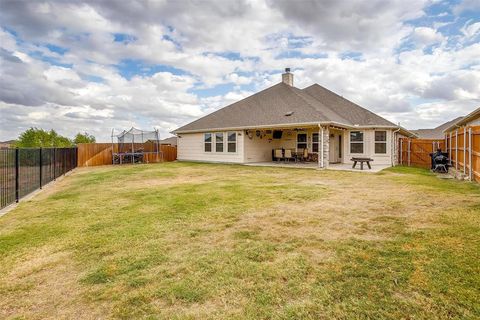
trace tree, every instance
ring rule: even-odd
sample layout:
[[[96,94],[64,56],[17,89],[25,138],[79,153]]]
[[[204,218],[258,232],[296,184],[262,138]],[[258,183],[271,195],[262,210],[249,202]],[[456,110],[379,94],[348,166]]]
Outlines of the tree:
[[[60,135],[55,131],[53,129],[49,131],[32,127],[32,128],[26,130],[25,132],[21,133],[17,141],[15,142],[14,146],[22,148],[27,148],[50,147],[70,147],[74,145],[71,140],[67,138]]]
[[[86,132],[82,133],[77,133],[77,134],[74,139],[74,143],[76,144],[83,143],[94,143],[96,142],[96,138],[92,135],[91,135]]]

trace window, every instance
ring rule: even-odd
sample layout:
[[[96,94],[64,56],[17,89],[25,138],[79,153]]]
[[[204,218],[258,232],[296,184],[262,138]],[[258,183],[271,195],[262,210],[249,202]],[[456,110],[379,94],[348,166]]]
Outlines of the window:
[[[386,139],[387,135],[386,131],[375,131],[375,153],[378,154],[386,154],[387,148]]]
[[[302,149],[308,148],[307,147],[307,134],[305,133],[301,133],[297,134],[297,150]]]
[[[364,133],[360,131],[351,131],[350,134],[350,153],[354,154],[352,153],[360,154],[364,152]]]
[[[218,133],[215,133],[215,144],[216,148],[215,151],[218,152],[224,152],[224,133],[222,132]]]
[[[314,152],[318,152],[319,150],[319,133],[313,133],[312,136],[312,151]]]
[[[212,134],[210,133],[205,133],[204,136],[204,151],[207,152],[211,152],[212,150]]]
[[[236,132],[228,132],[227,134],[228,140],[227,151],[230,152],[236,152],[236,139],[237,141],[236,135],[237,137]]]

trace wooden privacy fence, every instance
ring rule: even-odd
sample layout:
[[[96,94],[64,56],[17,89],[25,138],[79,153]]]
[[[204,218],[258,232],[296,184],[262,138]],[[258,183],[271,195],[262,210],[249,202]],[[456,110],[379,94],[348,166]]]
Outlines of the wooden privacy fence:
[[[445,150],[445,140],[418,139],[404,138],[400,138],[399,145],[399,156],[398,160],[399,164],[403,165],[420,167],[427,168],[431,168],[431,160],[430,153],[435,152],[439,148]]]
[[[480,182],[480,126],[474,126],[470,127],[461,127],[450,132],[446,136],[445,141],[450,157],[451,166],[455,168],[457,172],[461,172],[471,180],[475,180]]]
[[[78,144],[78,166],[81,167],[92,166],[109,165],[113,163],[112,152],[117,154],[119,147],[117,143],[90,143],[86,144]],[[144,161],[148,163],[167,161],[172,161],[176,160],[177,154],[177,148],[172,146],[160,145],[160,154],[152,153],[146,153],[144,156]],[[154,149],[149,148],[148,144],[134,144],[133,148],[144,148],[146,152],[150,151],[154,151]]]
[[[400,165],[414,166],[426,168],[430,168],[431,164],[431,160],[430,153],[434,152],[437,148],[441,148],[443,152],[448,152],[450,164],[457,172],[462,173],[468,178],[480,182],[480,126],[462,127],[446,134],[445,139],[439,140],[422,139],[400,138],[399,143],[399,148],[398,161]]]

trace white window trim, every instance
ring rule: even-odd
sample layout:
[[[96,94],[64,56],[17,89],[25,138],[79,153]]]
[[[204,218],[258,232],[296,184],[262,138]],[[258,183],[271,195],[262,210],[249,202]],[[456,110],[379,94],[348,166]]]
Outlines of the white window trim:
[[[213,140],[214,134],[210,132],[207,132],[203,134],[203,149],[204,153],[210,154],[213,153]],[[212,135],[211,136],[211,140],[212,141],[208,142],[205,141],[205,136],[208,134]],[[206,151],[205,149],[205,145],[208,143],[210,144],[210,151]]]
[[[307,149],[309,148],[309,136],[308,132],[304,131],[298,131],[296,135],[295,144],[295,151],[298,152],[298,144],[299,144],[298,140],[298,136],[301,134],[305,134],[306,136],[306,141],[300,143],[305,144]]]
[[[215,141],[215,153],[221,154],[226,152],[225,147],[225,132],[216,132],[214,133]],[[219,134],[219,133],[223,134],[223,139],[222,143],[223,147],[221,148],[224,150],[220,151],[217,151],[217,134]]]
[[[348,135],[349,137],[349,153],[352,154],[365,154],[365,131],[361,130],[350,130]],[[351,141],[351,133],[353,132],[361,132],[362,134],[363,139],[360,143],[360,141]],[[355,144],[362,144],[363,146],[363,152],[359,153],[355,153],[351,151],[352,149],[351,147],[352,143]]]
[[[310,151],[313,153],[319,153],[320,151],[320,134],[317,132],[312,132],[311,135],[311,147]],[[315,143],[313,137],[315,133],[316,134],[318,135],[318,141],[316,142]],[[314,144],[317,144],[318,146],[317,150],[319,151],[315,152],[314,151],[314,147],[313,149]]]
[[[226,134],[226,144],[227,148],[226,149],[226,153],[231,154],[237,154],[238,152],[238,137],[239,135],[237,131],[227,131]],[[234,143],[235,145],[235,152],[230,152],[228,151],[228,147],[229,143]],[[235,142],[230,142],[228,139],[229,133],[234,133],[235,135]]]
[[[388,145],[387,144],[388,136],[388,132],[385,130],[374,130],[374,153],[380,155],[387,155],[388,153],[388,148],[387,150]],[[383,153],[377,153],[376,150],[376,145],[377,143],[381,143],[385,144],[385,152]],[[377,141],[376,138],[376,132],[385,132],[385,141]]]

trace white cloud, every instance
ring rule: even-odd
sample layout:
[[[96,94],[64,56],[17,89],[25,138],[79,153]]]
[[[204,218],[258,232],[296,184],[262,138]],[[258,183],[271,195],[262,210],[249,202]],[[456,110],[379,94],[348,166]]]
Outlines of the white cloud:
[[[443,35],[434,29],[433,28],[425,27],[418,27],[413,30],[413,34],[412,36],[415,42],[420,45],[423,46],[434,44],[440,42],[444,39]]]
[[[424,17],[429,1],[332,1],[295,3],[262,0],[189,2],[183,1],[146,2],[134,1],[86,1],[81,3],[74,1],[43,2],[9,1],[2,3],[0,19],[9,32],[0,29],[0,139],[10,139],[29,126],[51,127],[70,135],[86,130],[105,140],[112,128],[147,127],[159,126],[164,135],[178,126],[278,82],[283,67],[293,67],[295,75],[295,84],[300,88],[316,82],[394,121],[400,121],[415,127],[448,120],[478,105],[479,87],[480,44],[476,41],[480,28],[478,20],[466,21],[458,31],[464,36],[451,46],[446,43],[456,39],[438,29],[454,22],[434,21],[429,25],[415,26],[409,21]],[[140,73],[128,79],[121,76],[118,65],[127,59],[141,62],[146,66],[166,65],[166,71]],[[219,84],[232,86],[230,92],[217,93],[214,89],[210,96],[199,95],[196,90],[213,88]],[[455,14],[475,9],[476,1],[464,1],[453,10]],[[125,34],[129,40],[116,42],[113,34]],[[47,43],[66,49],[66,53],[56,52]],[[357,54],[357,59],[344,58],[348,53]],[[410,41],[415,42],[415,47],[403,48]],[[436,44],[428,53],[425,48]]]
[[[480,34],[480,22],[472,22],[470,19],[461,30],[467,40],[473,38],[478,35]]]

